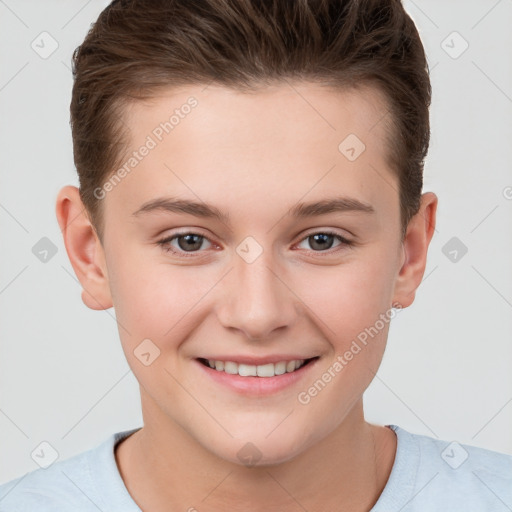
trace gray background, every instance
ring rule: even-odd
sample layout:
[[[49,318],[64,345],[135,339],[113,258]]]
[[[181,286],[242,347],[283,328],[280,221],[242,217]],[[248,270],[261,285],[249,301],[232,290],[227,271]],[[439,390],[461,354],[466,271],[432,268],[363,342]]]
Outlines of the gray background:
[[[433,191],[439,196],[438,223],[429,253],[427,269],[414,303],[392,321],[387,350],[380,370],[365,396],[367,420],[382,424],[393,423],[414,432],[512,453],[512,184],[511,159],[512,72],[511,45],[512,0],[418,0],[403,2],[419,28],[430,61],[433,91],[431,148],[426,164],[424,191]],[[113,432],[142,425],[138,387],[121,349],[113,310],[98,312],[87,309],[81,301],[79,284],[68,260],[55,215],[55,197],[61,185],[78,184],[74,169],[69,121],[69,105],[72,83],[70,56],[108,1],[48,0],[0,0],[0,158],[0,232],[2,263],[0,267],[0,483],[38,467],[30,454],[46,440],[62,459],[95,446]],[[31,250],[44,236],[51,240],[57,252],[44,263]],[[39,53],[52,50],[52,38],[59,46],[49,57]],[[450,251],[458,250],[456,262]],[[468,249],[462,256],[461,243]]]

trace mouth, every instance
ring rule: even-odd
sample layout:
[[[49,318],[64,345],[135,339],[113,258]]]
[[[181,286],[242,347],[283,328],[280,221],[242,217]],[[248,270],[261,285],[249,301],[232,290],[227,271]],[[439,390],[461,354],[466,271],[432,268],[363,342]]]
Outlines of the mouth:
[[[300,369],[310,364],[319,358],[318,356],[306,359],[295,359],[272,362],[257,365],[251,364],[238,363],[233,361],[226,361],[202,358],[196,358],[202,365],[221,373],[243,377],[252,377],[269,378],[297,372]]]

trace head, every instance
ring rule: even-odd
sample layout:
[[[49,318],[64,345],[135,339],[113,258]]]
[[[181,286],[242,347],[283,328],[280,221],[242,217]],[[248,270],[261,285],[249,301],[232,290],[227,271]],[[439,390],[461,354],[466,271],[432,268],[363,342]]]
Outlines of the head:
[[[57,214],[70,260],[82,285],[84,304],[93,309],[115,308],[122,345],[131,368],[140,383],[145,423],[174,423],[206,449],[227,460],[240,462],[239,450],[249,442],[257,447],[263,463],[273,464],[293,458],[333,432],[354,414],[382,359],[393,312],[411,305],[425,269],[427,248],[433,233],[437,200],[433,193],[422,194],[422,173],[429,140],[430,85],[424,51],[416,29],[399,1],[264,1],[234,0],[172,1],[114,1],[102,13],[75,54],[71,117],[75,161],[81,188],[63,187],[57,201]],[[290,384],[272,393],[224,386],[204,363],[209,359],[267,363],[284,360],[312,360],[290,376]]]

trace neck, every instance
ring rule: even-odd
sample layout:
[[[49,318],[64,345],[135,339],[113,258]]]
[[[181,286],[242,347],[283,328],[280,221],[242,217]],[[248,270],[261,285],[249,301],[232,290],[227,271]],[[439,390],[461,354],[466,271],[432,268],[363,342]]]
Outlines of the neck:
[[[145,426],[118,445],[115,454],[121,475],[129,492],[141,509],[156,512],[172,509],[221,511],[229,507],[243,509],[250,505],[252,511],[266,510],[296,511],[298,506],[308,510],[332,509],[358,511],[369,511],[378,499],[390,473],[396,450],[396,436],[390,429],[369,424],[364,419],[361,399],[335,430],[291,460],[275,465],[247,467],[218,458],[167,417],[163,418],[159,410],[147,403],[143,407]]]

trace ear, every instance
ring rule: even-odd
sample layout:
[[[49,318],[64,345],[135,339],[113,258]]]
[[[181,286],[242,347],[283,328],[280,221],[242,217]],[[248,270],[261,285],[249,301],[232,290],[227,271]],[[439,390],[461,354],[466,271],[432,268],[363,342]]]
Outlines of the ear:
[[[432,238],[435,228],[438,199],[436,195],[430,191],[421,195],[421,201],[420,208],[417,214],[410,220],[401,249],[402,253],[402,264],[395,282],[395,286],[393,300],[393,304],[397,303],[403,308],[410,306],[413,302],[415,297],[415,292],[421,283],[425,270],[428,247]]]
[[[64,240],[67,253],[74,271],[82,286],[82,300],[86,306],[94,310],[104,310],[113,306],[109,285],[104,251],[101,243],[90,221],[80,197],[78,188],[74,186],[65,186],[59,191],[56,202],[56,215]]]

